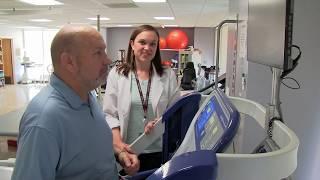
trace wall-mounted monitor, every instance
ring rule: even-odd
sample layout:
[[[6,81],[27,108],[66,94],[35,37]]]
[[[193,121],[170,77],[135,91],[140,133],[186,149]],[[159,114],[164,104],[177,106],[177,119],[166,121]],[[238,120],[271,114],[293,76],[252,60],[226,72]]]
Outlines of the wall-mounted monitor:
[[[250,61],[281,69],[285,71],[290,70],[293,68],[294,63],[291,57],[292,37],[293,8],[293,0],[249,0],[248,23],[248,61]]]

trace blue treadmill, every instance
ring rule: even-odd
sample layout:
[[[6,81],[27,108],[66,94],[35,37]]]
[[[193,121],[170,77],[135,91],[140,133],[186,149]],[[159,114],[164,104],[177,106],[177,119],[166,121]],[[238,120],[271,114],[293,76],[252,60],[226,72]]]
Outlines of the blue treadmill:
[[[216,153],[221,153],[228,147],[236,133],[239,126],[239,113],[228,98],[220,89],[215,89],[210,95],[205,97],[205,99],[197,112],[188,125],[187,131],[181,131],[182,126],[172,126],[180,129],[173,130],[175,129],[169,126],[176,123],[169,121],[184,121],[184,119],[179,119],[175,118],[171,119],[167,117],[159,123],[164,123],[163,136],[163,165],[157,169],[139,173],[135,176],[127,178],[133,180],[139,179],[156,180],[164,179],[167,180],[177,180],[181,179],[186,180],[190,179],[205,180],[214,180],[216,177],[217,164]],[[174,106],[184,107],[178,100],[176,104],[170,107],[166,112],[169,112],[171,108],[174,109],[178,109]],[[140,146],[139,139],[131,145],[134,150],[136,146]],[[179,132],[182,139],[178,140],[175,134],[171,132]],[[179,116],[184,115],[177,112],[170,115],[171,116]],[[146,141],[146,137],[140,137],[141,142]],[[185,105],[190,108],[190,104]],[[179,143],[174,144],[175,141]]]

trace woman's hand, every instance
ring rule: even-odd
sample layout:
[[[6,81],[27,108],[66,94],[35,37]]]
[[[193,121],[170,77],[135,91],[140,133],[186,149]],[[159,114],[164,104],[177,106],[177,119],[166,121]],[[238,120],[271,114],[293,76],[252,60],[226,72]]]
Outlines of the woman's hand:
[[[112,129],[113,139],[113,146],[116,157],[118,161],[128,175],[133,175],[139,170],[140,166],[140,161],[139,161],[137,156],[129,146],[129,145],[123,142],[120,133],[120,128],[118,127]]]
[[[140,161],[138,159],[137,155],[133,152],[129,146],[125,146],[118,154],[118,160],[121,165],[124,169],[127,174],[132,176],[133,175],[139,170],[140,166]]]
[[[145,134],[150,134],[155,126],[156,123],[158,119],[157,118],[153,120],[148,122],[145,126],[144,129]]]

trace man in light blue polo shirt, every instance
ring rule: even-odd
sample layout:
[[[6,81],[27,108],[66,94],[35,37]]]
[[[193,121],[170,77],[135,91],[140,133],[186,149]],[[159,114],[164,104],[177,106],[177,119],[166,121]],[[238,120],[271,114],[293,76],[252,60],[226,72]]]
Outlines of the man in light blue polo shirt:
[[[95,97],[89,92],[105,81],[107,70],[107,65],[111,63],[105,52],[106,46],[100,34],[94,28],[87,26],[69,26],[62,27],[53,40],[51,47],[51,53],[54,72],[51,77],[49,85],[43,89],[29,104],[21,120],[19,129],[18,148],[16,164],[12,177],[13,180],[111,180],[118,179],[117,171],[115,163],[115,154],[120,163],[129,174],[134,174],[139,168],[139,161],[134,153],[121,153],[122,150],[113,150],[112,141],[112,133],[105,119],[101,109]]]

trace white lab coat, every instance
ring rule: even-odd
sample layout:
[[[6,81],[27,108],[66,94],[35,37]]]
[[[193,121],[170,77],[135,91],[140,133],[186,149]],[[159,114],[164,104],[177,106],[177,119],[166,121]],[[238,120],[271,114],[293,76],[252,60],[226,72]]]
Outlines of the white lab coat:
[[[129,120],[131,101],[131,74],[129,73],[128,77],[125,76],[116,72],[116,66],[109,72],[103,103],[103,110],[106,116],[106,120],[111,128],[120,127],[120,133],[123,141],[126,142],[127,136],[127,129]],[[154,67],[153,72],[151,87],[152,90],[150,96],[152,97],[151,102],[153,110],[157,117],[161,117],[164,112],[168,106],[172,104],[180,95],[179,88],[177,84],[177,79],[175,74],[173,70],[169,68],[165,69],[163,74],[161,78],[156,72]]]

